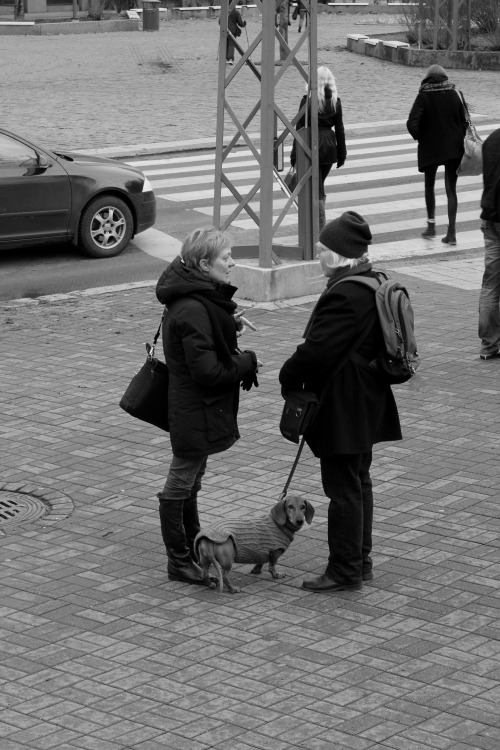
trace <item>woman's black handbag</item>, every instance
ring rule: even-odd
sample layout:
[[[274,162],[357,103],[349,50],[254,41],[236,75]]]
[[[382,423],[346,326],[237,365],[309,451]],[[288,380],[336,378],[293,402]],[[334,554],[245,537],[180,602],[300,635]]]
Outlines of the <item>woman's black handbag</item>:
[[[314,418],[319,401],[316,395],[312,392],[298,391],[291,391],[287,393],[279,427],[282,435],[288,440],[297,444],[300,442],[300,438],[307,430]]]
[[[161,329],[163,317],[154,339],[153,345],[146,344],[147,356],[146,361],[139,371],[132,379],[119,403],[120,407],[136,418],[160,428],[165,431],[169,432],[168,415],[168,395],[169,373],[167,365],[154,357],[155,348]]]

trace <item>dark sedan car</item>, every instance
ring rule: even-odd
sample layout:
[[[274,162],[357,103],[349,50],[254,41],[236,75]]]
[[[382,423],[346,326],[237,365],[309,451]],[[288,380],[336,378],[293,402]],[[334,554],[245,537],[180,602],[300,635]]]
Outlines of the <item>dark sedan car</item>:
[[[156,215],[155,197],[150,183],[140,170],[114,160],[73,153],[52,152],[0,128],[0,249],[12,249],[50,242],[72,242],[93,258],[106,258],[119,254],[133,236],[154,225]]]

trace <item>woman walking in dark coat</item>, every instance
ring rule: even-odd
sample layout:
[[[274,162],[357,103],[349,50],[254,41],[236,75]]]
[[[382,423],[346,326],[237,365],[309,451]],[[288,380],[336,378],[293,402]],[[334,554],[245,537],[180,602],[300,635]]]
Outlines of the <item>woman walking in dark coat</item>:
[[[195,230],[185,239],[180,254],[161,275],[156,288],[157,299],[167,307],[162,333],[165,358],[169,371],[169,390],[168,397],[170,437],[173,456],[165,486],[158,495],[161,530],[168,557],[168,579],[203,585],[202,573],[193,556],[193,542],[200,529],[197,505],[197,497],[209,455],[224,451],[239,439],[237,420],[240,382],[246,391],[257,384],[256,375],[259,362],[252,351],[239,352],[236,335],[244,331],[246,320],[235,312],[237,305],[231,299],[237,289],[229,284],[229,272],[234,265],[229,239],[215,228]]]
[[[447,73],[440,65],[432,65],[427,71],[409,115],[407,128],[412,137],[418,141],[418,170],[425,173],[425,198],[427,213],[427,228],[421,235],[427,239],[435,237],[435,180],[438,167],[444,164],[445,172],[445,185],[448,209],[448,230],[442,242],[456,246],[457,185],[457,171],[464,152],[464,138],[467,126],[465,110],[461,98],[454,85],[448,81]]]
[[[303,583],[303,588],[317,592],[360,588],[363,580],[371,580],[373,576],[371,555],[372,538],[373,498],[370,471],[373,444],[383,441],[401,440],[401,432],[397,408],[390,386],[382,382],[364,362],[373,360],[383,350],[383,339],[372,289],[355,282],[348,283],[351,276],[374,276],[368,254],[371,233],[368,225],[359,214],[349,211],[327,224],[320,235],[318,245],[320,263],[328,282],[312,313],[304,334],[305,340],[281,368],[279,378],[283,391],[302,390],[315,392],[319,398],[326,384],[327,390],[314,422],[306,434],[306,441],[314,455],[320,459],[322,481],[325,494],[330,500],[328,511],[328,534],[329,560],[323,575]],[[354,354],[332,379],[331,374],[365,333],[365,337],[356,350],[363,363]]]
[[[318,96],[318,148],[319,170],[319,227],[321,232],[326,222],[325,206],[326,196],[324,183],[334,163],[336,163],[338,168],[343,166],[347,155],[341,102],[338,96],[334,76],[326,66],[320,66],[317,74]],[[290,158],[292,167],[296,165],[296,141],[294,140]],[[296,123],[297,130],[306,126],[306,114],[303,114]],[[299,112],[309,99],[307,93],[302,99],[299,106]],[[307,103],[307,122],[310,123],[310,102]]]

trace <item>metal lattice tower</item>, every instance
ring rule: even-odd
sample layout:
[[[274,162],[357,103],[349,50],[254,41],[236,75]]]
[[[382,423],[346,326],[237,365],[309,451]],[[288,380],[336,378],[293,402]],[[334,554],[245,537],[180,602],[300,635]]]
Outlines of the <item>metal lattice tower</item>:
[[[292,49],[275,26],[276,13],[283,0],[255,0],[261,13],[262,25],[254,39],[248,42],[248,48],[244,49],[241,42],[242,37],[234,38],[228,30],[228,13],[236,7],[237,0],[221,0],[216,148],[213,226],[226,230],[241,212],[245,211],[259,229],[259,244],[254,250],[259,259],[259,266],[270,268],[273,262],[280,263],[274,238],[279,227],[290,210],[299,210],[299,234],[297,251],[302,259],[312,260],[318,233],[317,80],[317,0],[302,0],[309,20]],[[287,73],[294,69],[298,72],[297,105],[306,83],[311,95],[311,110],[309,127],[297,131],[295,125],[303,111],[290,120],[276,101],[277,90]],[[244,141],[259,169],[259,176],[243,196],[233,182],[232,174],[228,169],[228,159],[236,146],[241,145]],[[278,171],[284,141],[290,133],[297,141],[297,157],[300,181],[291,195]],[[238,117],[229,99],[232,92],[248,91],[248,71],[252,73],[258,85],[258,95],[253,104],[249,96],[247,115],[243,118]],[[285,204],[277,218],[273,218],[274,186],[277,180],[286,197]],[[221,212],[223,186],[234,197],[235,205],[229,216],[223,219]],[[228,36],[233,40],[236,50],[241,56],[235,63],[234,67],[226,66],[226,45]],[[259,116],[260,151],[255,145],[249,134]],[[308,56],[308,70],[299,62],[297,55],[305,46]],[[259,48],[261,55],[260,66],[251,59]],[[250,204],[258,195],[259,203],[258,213]],[[282,60],[276,65],[276,48]],[[245,249],[252,255],[250,247]]]

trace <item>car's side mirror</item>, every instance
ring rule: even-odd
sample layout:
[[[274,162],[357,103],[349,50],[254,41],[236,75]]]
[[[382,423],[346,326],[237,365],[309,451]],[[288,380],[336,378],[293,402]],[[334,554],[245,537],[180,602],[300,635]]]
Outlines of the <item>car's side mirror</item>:
[[[40,168],[47,168],[51,166],[51,163],[49,159],[43,154],[38,153],[38,165],[36,165]]]

